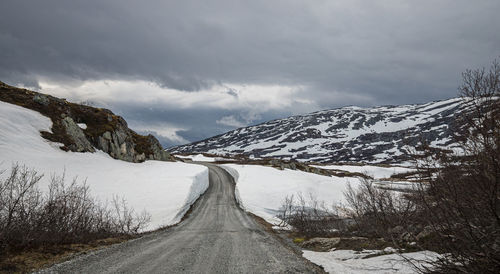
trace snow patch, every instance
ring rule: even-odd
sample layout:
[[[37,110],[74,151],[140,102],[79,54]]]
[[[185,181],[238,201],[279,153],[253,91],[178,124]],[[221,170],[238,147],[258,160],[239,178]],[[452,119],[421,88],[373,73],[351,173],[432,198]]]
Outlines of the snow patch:
[[[233,161],[233,159],[221,157],[209,157],[202,154],[197,154],[195,155],[174,155],[174,156],[182,159],[186,159],[197,162],[207,162],[226,161]]]
[[[87,124],[83,123],[77,123],[77,124],[80,128],[84,130],[87,129]]]
[[[427,251],[399,254],[382,255],[368,258],[366,256],[380,253],[380,251],[374,250],[366,250],[359,252],[351,250],[339,250],[327,252],[318,252],[303,250],[303,256],[314,263],[322,266],[326,272],[333,274],[339,273],[340,274],[385,273],[418,273],[413,265],[406,260],[409,260],[417,266],[430,266],[426,261],[433,261],[438,259],[440,255],[434,252]]]
[[[344,202],[344,192],[349,182],[354,188],[360,183],[360,178],[338,177],[330,177],[294,170],[280,170],[270,167],[251,165],[224,164],[220,166],[227,171],[234,177],[239,194],[240,204],[246,210],[262,218],[273,225],[277,225],[282,222],[277,216],[280,210],[285,197],[301,193],[307,197],[310,193],[328,205],[336,204]]]
[[[39,185],[43,191],[47,190],[51,174],[60,175],[64,173],[68,181],[77,176],[81,181],[85,180],[93,195],[103,202],[111,202],[113,196],[117,195],[126,199],[128,206],[132,208],[139,213],[144,210],[152,214],[151,222],[145,230],[153,230],[166,225],[178,223],[189,207],[208,187],[208,169],[202,166],[184,163],[153,161],[148,161],[141,163],[132,163],[113,159],[107,154],[101,151],[94,153],[80,153],[66,152],[57,148],[55,144],[44,139],[40,135],[41,130],[50,131],[52,124],[51,120],[37,112],[0,101],[0,169],[9,169],[11,165],[18,163],[34,169],[45,175]]]

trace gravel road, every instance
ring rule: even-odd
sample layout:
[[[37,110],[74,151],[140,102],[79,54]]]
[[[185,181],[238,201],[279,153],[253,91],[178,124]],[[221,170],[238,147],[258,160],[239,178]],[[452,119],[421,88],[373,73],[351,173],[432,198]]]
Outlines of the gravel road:
[[[324,273],[321,269],[306,260],[283,243],[277,236],[270,233],[237,205],[234,194],[234,180],[226,171],[215,165],[205,164],[209,169],[210,185],[207,191],[197,202],[188,218],[175,227],[147,235],[140,238],[116,245],[88,254],[79,256],[72,260],[52,267],[41,272],[44,273]]]

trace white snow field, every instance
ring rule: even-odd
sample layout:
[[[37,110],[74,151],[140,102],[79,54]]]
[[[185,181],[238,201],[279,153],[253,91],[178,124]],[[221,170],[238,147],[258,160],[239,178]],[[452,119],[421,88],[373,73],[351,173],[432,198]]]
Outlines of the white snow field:
[[[327,206],[335,205],[344,201],[343,193],[346,189],[348,182],[354,187],[359,183],[359,178],[345,177],[331,177],[293,170],[279,170],[275,168],[253,165],[224,164],[220,166],[225,169],[235,178],[236,184],[236,195],[242,208],[264,219],[268,222],[275,225],[281,223],[280,219],[276,217],[281,207],[285,197],[301,193],[306,199],[311,192],[319,201],[324,201]]]
[[[192,161],[207,162],[215,162],[216,160],[216,158],[211,157],[207,157],[202,154],[197,154],[195,155],[173,155],[176,157],[183,159],[187,159]]]
[[[368,258],[364,258],[365,256],[380,253],[380,250],[366,250],[359,252],[351,250],[338,250],[327,252],[318,252],[303,250],[303,256],[315,264],[323,266],[326,272],[333,274],[349,274],[378,273],[418,273],[412,264],[419,266],[429,266],[428,262],[436,260],[440,255],[434,252],[428,251],[423,251],[410,253],[382,255]],[[411,261],[410,264],[407,259]]]
[[[391,175],[396,174],[410,172],[417,170],[409,168],[393,166],[394,167],[384,167],[369,165],[311,165],[311,166],[323,169],[336,170],[340,170],[344,171],[362,173],[367,175],[375,179],[389,178]]]
[[[0,101],[0,170],[7,170],[6,174],[12,165],[16,163],[32,168],[45,175],[40,183],[41,190],[46,190],[52,173],[58,176],[64,173],[69,184],[76,175],[81,181],[85,180],[93,195],[103,202],[110,202],[114,195],[125,198],[128,206],[132,208],[138,213],[144,210],[151,214],[151,222],[145,230],[153,230],[166,225],[171,225],[179,222],[189,207],[208,187],[208,169],[202,166],[175,162],[147,161],[143,163],[132,163],[113,159],[107,154],[101,151],[94,153],[84,153],[64,152],[57,147],[61,144],[49,142],[40,136],[39,130],[49,131],[52,124],[50,119],[34,111]]]
[[[221,157],[209,157],[202,154],[197,154],[195,155],[174,155],[174,156],[182,159],[186,159],[197,162],[207,162],[226,161],[234,161],[234,159]]]

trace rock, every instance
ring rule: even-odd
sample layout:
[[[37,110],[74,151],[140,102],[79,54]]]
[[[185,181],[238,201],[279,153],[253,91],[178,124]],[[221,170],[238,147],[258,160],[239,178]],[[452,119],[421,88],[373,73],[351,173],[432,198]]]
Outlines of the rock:
[[[384,253],[389,254],[396,253],[397,251],[395,248],[391,247],[387,247],[384,249],[383,250]]]
[[[105,139],[108,140],[112,140],[111,133],[107,131],[101,136]]]
[[[142,162],[146,160],[146,157],[144,153],[136,155],[134,163],[135,162]]]
[[[50,103],[50,101],[48,97],[42,94],[37,94],[33,97],[33,101],[39,104],[46,106]]]
[[[120,147],[120,150],[121,154],[125,155],[126,153],[127,155],[127,148],[126,143],[122,143]]]
[[[151,146],[151,149],[153,153],[153,156],[155,160],[168,161],[173,160],[173,159],[169,152],[165,151],[162,147],[158,140],[152,135],[148,135],[148,140]]]
[[[327,251],[335,247],[341,242],[341,238],[312,238],[312,239],[305,241],[301,243],[301,247],[309,249],[311,249],[319,251]]]
[[[95,150],[91,143],[88,141],[85,135],[80,127],[75,123],[71,117],[64,117],[66,118],[62,119],[62,123],[66,131],[66,133],[73,142],[73,148],[70,147],[71,150],[78,152],[95,152]]]
[[[120,127],[115,131],[116,138],[117,136],[118,141],[120,144],[128,141],[132,139],[129,133],[124,128]]]
[[[434,233],[434,229],[432,227],[428,226],[426,226],[421,232],[417,234],[416,239],[418,241],[420,241],[424,239],[429,237],[430,236]]]
[[[98,138],[97,144],[98,148],[111,155],[113,158],[131,162],[139,162],[144,160],[139,160],[146,157],[144,156],[138,156],[134,148],[135,146],[130,131],[126,127],[119,123],[115,130],[111,132],[107,131],[100,136]]]
[[[109,132],[106,132],[103,136],[99,136],[98,141],[98,148],[99,148],[104,151],[107,152],[109,151],[109,147],[108,142],[111,138],[111,137],[108,138],[110,139],[105,138],[106,133],[108,133],[110,135]]]

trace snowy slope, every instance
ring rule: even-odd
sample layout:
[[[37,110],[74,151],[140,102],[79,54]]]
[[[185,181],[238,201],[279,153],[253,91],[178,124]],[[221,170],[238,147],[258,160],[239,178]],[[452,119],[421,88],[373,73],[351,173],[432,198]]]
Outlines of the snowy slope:
[[[200,152],[224,155],[244,154],[256,157],[269,157],[305,161],[328,162],[349,161],[382,162],[389,163],[400,162],[408,159],[407,145],[414,145],[421,141],[421,136],[435,147],[448,148],[453,147],[452,135],[450,130],[454,125],[454,117],[465,109],[464,99],[455,98],[447,100],[418,105],[386,106],[370,108],[349,107],[317,112],[311,114],[280,119],[249,127],[237,129],[233,131],[198,142],[169,149],[170,151],[188,153]]]
[[[367,175],[375,179],[390,178],[391,175],[416,171],[416,169],[412,169],[410,168],[393,166],[389,167],[384,167],[368,165],[311,165],[311,166],[324,169],[333,170],[339,170],[346,171],[354,173],[362,173]]]
[[[285,197],[301,193],[306,197],[311,193],[320,201],[325,201],[327,206],[343,202],[343,194],[348,182],[354,187],[359,183],[359,178],[339,177],[330,177],[294,170],[280,170],[270,167],[251,165],[224,164],[220,166],[229,172],[235,178],[236,184],[236,193],[242,207],[246,210],[260,217],[273,224],[279,224],[281,221],[276,216],[281,207]]]
[[[175,157],[179,158],[193,161],[198,162],[207,162],[226,161],[232,161],[232,159],[231,158],[217,157],[208,157],[202,154],[198,154],[194,155],[175,155]]]
[[[303,256],[312,262],[319,265],[323,266],[326,272],[333,274],[357,274],[382,273],[386,274],[393,273],[418,273],[412,264],[419,267],[425,266],[430,267],[427,262],[434,261],[438,259],[440,255],[434,252],[428,251],[424,251],[400,254],[391,254],[365,258],[363,257],[381,252],[377,250],[365,250],[361,252],[350,250],[338,250],[327,252],[318,252],[303,250]]]
[[[11,104],[0,102],[0,169],[9,169],[12,164],[19,163],[35,169],[45,175],[41,182],[44,190],[52,173],[59,176],[64,173],[69,181],[76,176],[87,181],[92,193],[103,201],[111,201],[114,194],[126,199],[129,206],[137,212],[145,210],[152,215],[152,219],[147,230],[155,229],[161,226],[178,223],[188,208],[208,187],[208,169],[202,166],[180,163],[153,161],[147,161],[143,163],[132,163],[113,159],[107,154],[101,151],[94,153],[82,153],[64,152],[56,145],[42,138],[39,131],[44,130],[49,131],[52,123],[50,119],[36,112]]]

